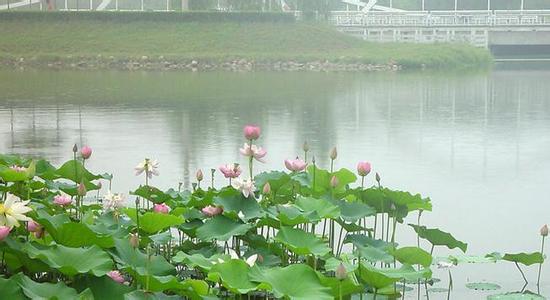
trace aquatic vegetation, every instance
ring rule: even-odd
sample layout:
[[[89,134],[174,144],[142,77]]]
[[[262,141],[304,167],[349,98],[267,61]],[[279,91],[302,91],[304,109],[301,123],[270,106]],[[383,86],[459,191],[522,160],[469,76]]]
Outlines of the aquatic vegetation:
[[[205,178],[202,170],[197,170],[192,190],[172,189],[163,191],[150,184],[154,176],[160,176],[160,164],[154,159],[144,159],[135,169],[135,175],[143,177],[143,184],[128,194],[114,193],[110,174],[94,174],[83,165],[91,158],[91,148],[74,146],[72,159],[57,168],[44,159],[33,159],[10,155],[0,155],[0,250],[2,254],[0,289],[6,299],[36,298],[137,299],[159,299],[167,297],[196,299],[213,298],[253,298],[325,299],[374,298],[382,295],[397,298],[416,288],[419,298],[434,292],[442,292],[451,297],[453,282],[451,271],[466,263],[514,262],[527,280],[519,265],[543,264],[544,239],[548,233],[547,227],[541,228],[542,250],[534,253],[471,255],[465,254],[469,245],[443,230],[421,225],[421,216],[433,209],[429,198],[383,186],[381,174],[370,175],[374,167],[368,162],[358,162],[356,173],[344,168],[337,169],[337,148],[329,151],[330,169],[319,168],[314,157],[308,162],[309,145],[303,144],[304,159],[287,160],[283,163],[290,172],[276,171],[254,173],[253,162],[262,160],[268,153],[257,144],[261,131],[256,125],[244,128],[245,145],[240,151],[248,162],[248,174],[243,174],[237,162],[218,167],[228,182],[214,183],[215,169],[211,169],[212,181],[210,186],[199,185]],[[537,294],[523,291],[493,295],[491,299],[542,298]],[[488,291],[500,289],[498,284],[473,281],[466,286],[471,290]],[[417,237],[417,245],[401,245],[396,234],[408,231]],[[448,279],[434,287],[438,280],[431,276],[436,268],[448,270]],[[435,256],[436,246],[455,250],[447,257]],[[110,184],[104,195],[100,196],[102,182]],[[420,239],[430,243],[430,249],[420,248]],[[404,224],[410,218],[416,219],[416,224]]]

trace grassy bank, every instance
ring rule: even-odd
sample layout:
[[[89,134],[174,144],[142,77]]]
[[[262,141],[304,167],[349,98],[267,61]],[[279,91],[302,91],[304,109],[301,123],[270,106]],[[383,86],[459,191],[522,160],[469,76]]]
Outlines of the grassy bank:
[[[158,22],[134,20],[127,22],[119,22],[106,19],[96,20],[90,18],[80,21],[74,18],[12,18],[0,18],[2,33],[0,45],[0,56],[3,61],[19,61],[21,57],[26,61],[42,62],[97,58],[139,59],[145,56],[151,59],[158,59],[161,55],[163,60],[180,61],[192,60],[225,61],[236,59],[244,59],[264,62],[292,60],[302,62],[326,60],[337,63],[355,63],[386,64],[393,62],[407,68],[415,68],[423,66],[430,68],[447,68],[487,66],[490,62],[490,56],[487,51],[464,45],[446,45],[378,44],[370,43],[339,33],[328,25],[316,23],[261,22]]]

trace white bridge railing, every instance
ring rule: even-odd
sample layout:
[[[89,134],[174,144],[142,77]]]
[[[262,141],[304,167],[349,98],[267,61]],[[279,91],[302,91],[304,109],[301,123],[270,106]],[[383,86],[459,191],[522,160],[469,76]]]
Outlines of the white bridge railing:
[[[330,18],[331,24],[341,27],[471,27],[482,27],[537,26],[550,26],[550,10],[528,10],[518,11],[504,10],[502,11],[415,11],[396,12],[374,11],[365,12],[357,11],[333,11]]]

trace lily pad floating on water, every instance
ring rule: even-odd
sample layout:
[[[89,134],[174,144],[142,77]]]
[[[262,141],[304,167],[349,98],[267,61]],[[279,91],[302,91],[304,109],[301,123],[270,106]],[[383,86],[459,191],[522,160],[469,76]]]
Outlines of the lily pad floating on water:
[[[487,297],[487,300],[542,300],[546,299],[546,298],[538,294],[533,293],[529,291],[524,291],[526,292],[513,292],[505,293],[501,294],[491,295]]]
[[[493,283],[483,282],[478,282],[474,283],[467,283],[466,286],[467,288],[480,291],[484,291],[497,290],[501,289],[501,286],[497,284]]]

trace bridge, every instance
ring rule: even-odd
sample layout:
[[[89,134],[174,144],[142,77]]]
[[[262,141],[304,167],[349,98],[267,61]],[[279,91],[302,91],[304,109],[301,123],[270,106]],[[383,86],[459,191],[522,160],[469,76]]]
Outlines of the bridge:
[[[409,11],[397,8],[385,6],[376,6],[376,0],[365,2],[357,0],[343,0],[347,5],[347,11],[333,11],[330,15],[330,22],[343,32],[357,36],[368,41],[381,42],[438,43],[467,43],[480,47],[489,48],[496,54],[507,55],[521,48],[534,55],[550,55],[550,10],[529,10],[523,9],[523,3],[515,10],[458,10],[458,0],[454,1],[454,10],[425,10]],[[489,0],[487,7],[491,8]]]

